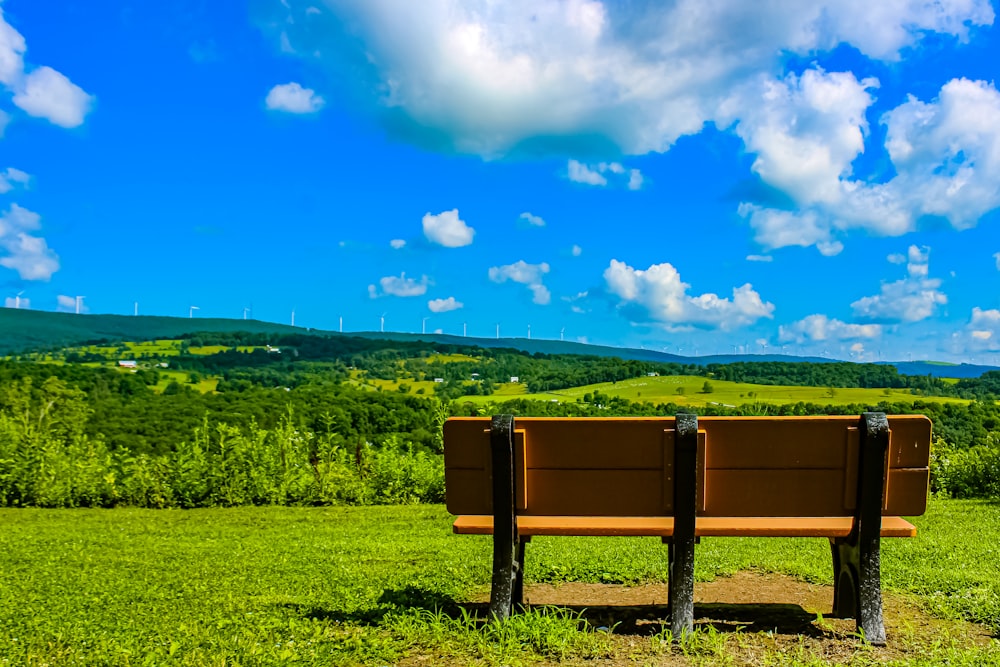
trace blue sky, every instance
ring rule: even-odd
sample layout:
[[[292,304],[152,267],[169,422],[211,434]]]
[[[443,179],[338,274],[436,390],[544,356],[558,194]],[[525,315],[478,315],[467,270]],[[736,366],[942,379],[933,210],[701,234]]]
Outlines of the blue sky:
[[[781,352],[863,360],[923,358],[994,363],[1000,358],[1000,49],[995,6],[987,0],[787,2],[531,2],[350,0],[253,0],[247,4],[184,0],[166,3],[3,0],[0,9],[0,282],[6,307],[75,311],[78,297],[85,312],[179,316],[240,318],[247,307],[258,318],[330,330],[398,330],[528,337],[571,340],[697,354]]]

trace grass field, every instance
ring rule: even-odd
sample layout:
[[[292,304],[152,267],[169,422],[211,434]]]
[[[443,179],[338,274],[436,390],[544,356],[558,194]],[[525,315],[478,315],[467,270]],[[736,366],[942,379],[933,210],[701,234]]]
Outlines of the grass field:
[[[831,405],[844,405],[854,403],[876,404],[882,401],[893,402],[910,402],[915,401],[968,403],[960,398],[918,396],[902,390],[837,388],[773,385],[762,385],[714,380],[699,376],[657,376],[639,378],[613,383],[601,383],[542,393],[528,393],[524,384],[502,384],[492,396],[478,397],[466,397],[460,400],[480,403],[501,400],[510,397],[516,397],[539,400],[577,401],[589,393],[599,392],[608,396],[655,403],[672,402],[682,406],[698,407],[713,404],[736,406],[753,403],[784,404],[803,402]],[[712,388],[710,393],[702,392],[707,379]]]
[[[373,508],[246,508],[215,510],[0,510],[0,665],[409,665],[524,664],[538,661],[589,664],[733,664],[733,652],[750,650],[759,665],[827,664],[825,656],[792,639],[792,653],[780,652],[767,633],[721,632],[705,626],[683,646],[664,644],[662,636],[598,631],[570,613],[536,608],[503,624],[483,625],[460,611],[459,603],[482,595],[489,580],[490,538],[451,535],[449,517],[440,505]],[[1000,549],[995,538],[1000,524],[1000,505],[994,502],[932,501],[927,515],[917,519],[918,538],[883,542],[883,585],[941,619],[969,619],[1000,631]],[[633,583],[666,580],[666,549],[653,538],[538,538],[529,547],[527,581]],[[749,569],[785,573],[813,582],[830,583],[829,547],[820,539],[704,539],[697,549],[697,579],[705,580]],[[1000,665],[1000,641],[971,641],[966,624],[945,620],[911,633],[904,628],[891,636],[893,665]],[[886,660],[885,655],[841,635],[832,641],[843,653],[837,663],[868,665]]]

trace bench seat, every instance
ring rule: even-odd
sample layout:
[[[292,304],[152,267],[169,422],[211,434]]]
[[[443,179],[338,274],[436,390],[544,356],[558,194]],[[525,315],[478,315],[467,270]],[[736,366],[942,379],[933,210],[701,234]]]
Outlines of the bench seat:
[[[697,517],[695,531],[696,537],[810,537],[845,538],[851,533],[854,517],[757,517],[753,518],[731,517]],[[517,520],[519,536],[645,536],[672,537],[674,530],[674,517],[597,517],[575,516],[532,516],[518,515]],[[461,515],[454,521],[453,530],[456,534],[493,535],[493,516],[473,515]],[[914,537],[917,531],[915,526],[901,517],[884,516],[881,522],[881,537]]]

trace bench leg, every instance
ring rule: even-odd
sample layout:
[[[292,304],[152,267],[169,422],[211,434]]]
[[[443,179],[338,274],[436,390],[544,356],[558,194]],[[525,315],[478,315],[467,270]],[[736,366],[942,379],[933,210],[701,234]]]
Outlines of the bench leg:
[[[524,603],[523,582],[525,559],[525,552],[526,544],[530,541],[530,537],[521,537],[518,544],[517,559],[515,570],[515,577],[512,598],[513,604],[523,607]]]
[[[493,552],[493,570],[489,612],[496,620],[504,620],[512,614],[516,594],[520,597],[520,564],[523,560],[523,549],[519,539],[514,494],[514,458],[513,454],[514,436],[514,416],[508,415],[494,415],[491,426],[492,497],[494,517]]]
[[[884,645],[886,641],[884,625],[880,577],[880,540],[884,485],[883,474],[888,447],[889,432],[886,417],[883,413],[864,413],[860,420],[859,484],[856,516],[853,529],[848,537],[831,540],[835,585],[833,613],[842,618],[857,618],[857,627],[866,642],[875,645]]]
[[[697,449],[698,426],[696,415],[678,414],[676,418],[674,461],[675,480],[674,485],[674,533],[670,544],[668,602],[671,619],[671,631],[674,638],[679,639],[693,631],[694,605],[694,551],[696,539]]]

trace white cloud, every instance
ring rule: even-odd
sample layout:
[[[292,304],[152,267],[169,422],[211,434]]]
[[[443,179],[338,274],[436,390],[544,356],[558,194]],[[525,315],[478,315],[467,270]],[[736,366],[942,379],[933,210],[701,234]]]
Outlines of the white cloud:
[[[607,179],[601,175],[599,171],[591,169],[588,166],[573,159],[568,160],[567,173],[569,180],[579,183],[596,186],[603,186],[607,185]]]
[[[963,354],[971,350],[978,351],[1000,351],[1000,310],[994,309],[985,310],[974,306],[969,322],[962,333],[958,335],[960,349]]]
[[[605,186],[609,185],[608,176],[610,175],[619,182],[623,182],[629,190],[638,190],[642,188],[644,180],[639,169],[627,169],[619,162],[602,162],[592,165],[587,165],[576,160],[569,159],[567,165],[567,178],[574,182],[595,186]]]
[[[570,250],[572,256],[577,257],[581,255],[583,251],[581,246],[574,244]]]
[[[938,289],[941,284],[941,280],[928,278],[929,266],[929,248],[910,245],[907,254],[907,277],[891,283],[882,283],[880,294],[861,298],[851,304],[855,316],[863,319],[886,322],[914,322],[926,319],[932,316],[938,306],[948,303],[947,296]]]
[[[773,261],[773,256],[769,255],[762,255],[752,254],[746,256],[746,261],[769,263]]]
[[[57,295],[57,310],[61,312],[76,312],[77,297],[66,295]],[[80,312],[82,313],[89,312],[81,297]]]
[[[906,255],[899,253],[893,253],[887,256],[887,261],[893,264],[904,264],[907,260]]]
[[[423,216],[422,223],[424,233],[427,239],[434,243],[450,248],[466,246],[472,243],[475,232],[474,228],[469,227],[464,221],[460,219],[458,208],[435,215],[428,213]]]
[[[324,98],[316,94],[314,90],[307,88],[303,88],[298,82],[291,82],[286,84],[276,85],[268,93],[265,102],[267,109],[278,110],[298,114],[305,114],[317,112],[326,104]]]
[[[425,275],[418,281],[414,279],[405,277],[405,272],[398,276],[389,276],[383,277],[378,281],[381,288],[381,294],[375,285],[369,285],[368,291],[370,297],[375,298],[381,295],[386,295],[402,297],[409,297],[420,296],[425,294],[430,283],[429,278]]]
[[[0,83],[13,95],[12,100],[15,105],[31,116],[43,118],[56,125],[69,128],[80,126],[93,106],[94,98],[60,72],[48,66],[26,67],[24,57],[27,48],[25,38],[7,22],[0,6]],[[9,118],[6,113],[0,113],[0,137]]]
[[[31,116],[43,118],[56,125],[67,128],[80,126],[93,106],[94,98],[59,72],[47,66],[41,66],[27,75],[16,89],[13,98],[13,103]]]
[[[518,262],[512,264],[494,267],[489,268],[488,274],[491,281],[499,283],[502,283],[508,280],[523,284],[536,284],[541,282],[544,275],[550,271],[550,267],[547,263],[543,262],[539,264],[530,264],[520,259]]]
[[[390,241],[390,246],[394,249],[401,249],[406,246],[406,241],[402,239],[394,239]]]
[[[529,212],[524,212],[520,214],[519,219],[526,221],[529,225],[533,226],[542,227],[546,224],[543,218],[540,217]]]
[[[851,74],[807,73],[785,85],[784,93],[766,97],[758,110],[737,122],[736,131],[759,156],[753,167],[765,182],[789,194],[800,211],[794,213],[744,204],[740,212],[749,219],[758,242],[769,248],[840,243],[834,238],[856,228],[881,236],[898,236],[915,230],[922,219],[929,217],[945,218],[957,230],[974,226],[985,213],[1000,207],[1000,94],[992,83],[955,78],[943,86],[936,100],[926,103],[912,97],[880,119],[886,127],[886,148],[896,175],[884,183],[869,183],[852,178],[851,163],[863,150],[867,127],[863,113],[871,98],[866,91],[875,84],[869,81],[857,82]]]
[[[457,301],[454,297],[449,297],[446,299],[435,299],[428,302],[428,307],[432,312],[439,313],[447,312],[460,309],[465,305],[461,302]]]
[[[530,264],[522,260],[512,264],[488,268],[488,275],[490,280],[497,283],[503,283],[509,280],[516,283],[527,285],[533,294],[533,302],[539,305],[548,305],[552,299],[549,291],[542,283],[544,275],[550,271],[550,266],[544,262],[537,264]]]
[[[763,301],[749,283],[733,289],[732,299],[719,297],[714,292],[691,297],[687,292],[691,285],[681,281],[679,274],[670,263],[652,265],[646,270],[637,270],[620,261],[613,259],[603,275],[609,291],[621,299],[620,308],[633,319],[641,319],[648,316],[652,320],[675,326],[698,326],[728,330],[751,324],[762,318],[771,318],[775,305]]]
[[[331,54],[326,61],[380,109],[392,109],[396,114],[380,114],[387,124],[411,120],[410,134],[437,137],[450,149],[496,157],[516,149],[537,151],[571,142],[607,148],[609,142],[627,155],[666,150],[681,136],[697,133],[741,81],[778,69],[789,52],[807,57],[846,42],[871,58],[894,62],[902,50],[934,32],[966,38],[971,27],[993,23],[994,14],[989,0],[943,0],[934,3],[900,1],[876,3],[858,0],[743,2],[604,3],[588,0],[505,3],[453,0],[400,3],[393,0],[348,0],[326,3],[337,19],[321,34],[309,20],[290,24],[275,19],[274,38],[279,42],[281,31],[298,31]],[[311,0],[300,0],[287,16],[298,16]],[[358,52],[344,55],[348,34]]]
[[[822,314],[814,314],[787,325],[779,326],[779,340],[783,342],[790,342],[803,343],[809,341],[817,342],[830,340],[834,341],[860,339],[871,339],[879,337],[882,333],[883,327],[878,324],[851,324],[835,319],[831,319]]]
[[[0,266],[16,271],[22,280],[49,280],[52,274],[58,270],[60,265],[58,256],[48,247],[45,239],[29,233],[40,229],[40,216],[36,213],[12,203],[7,212],[0,216]]]
[[[30,182],[31,176],[26,172],[10,167],[0,173],[0,194],[4,194],[10,191],[18,184],[25,186]]]

